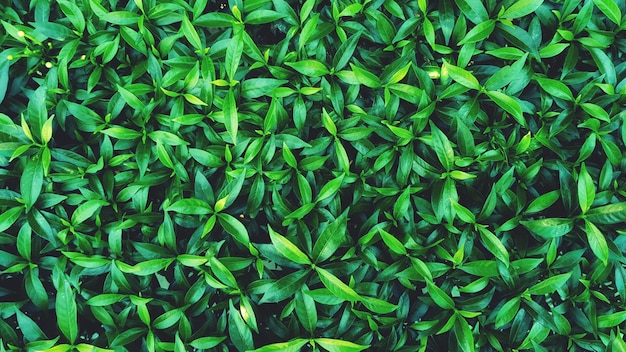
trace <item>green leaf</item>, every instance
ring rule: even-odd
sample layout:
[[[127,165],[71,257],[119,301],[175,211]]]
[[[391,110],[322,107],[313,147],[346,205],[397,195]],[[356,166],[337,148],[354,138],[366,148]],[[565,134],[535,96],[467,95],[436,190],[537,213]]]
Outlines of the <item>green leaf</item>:
[[[430,281],[427,281],[427,290],[430,297],[432,298],[436,305],[443,309],[450,310],[455,309],[455,304],[452,298],[440,288]]]
[[[458,44],[460,46],[465,44],[469,44],[478,42],[483,40],[489,37],[495,28],[496,20],[487,20],[489,21],[482,22],[477,25],[468,32],[465,36]]]
[[[309,274],[308,270],[300,270],[289,274],[271,283],[261,299],[259,303],[276,303],[284,300],[294,295],[296,291],[300,290],[305,282]]]
[[[386,85],[392,85],[399,82],[406,77],[412,64],[413,63],[409,62],[405,64],[405,65],[401,67],[391,75],[388,79],[386,83]]]
[[[226,72],[231,81],[235,81],[235,75],[239,66],[240,61],[242,56],[244,46],[244,42],[242,36],[243,29],[243,25],[239,24],[233,25],[233,35],[229,42],[228,46],[226,50],[225,64],[226,68]]]
[[[325,338],[316,338],[315,341],[319,345],[330,352],[357,352],[362,351],[370,347],[368,345],[359,345],[355,343],[347,341],[335,339]]]
[[[220,225],[224,228],[224,230],[240,243],[247,247],[251,246],[248,232],[245,226],[238,220],[232,216],[228,214],[224,213],[217,214]]]
[[[103,293],[105,294],[100,294],[91,298],[85,303],[92,306],[109,306],[121,301],[128,296],[124,294],[117,294],[109,293],[111,294]]]
[[[526,214],[540,212],[548,208],[554,204],[560,197],[560,190],[555,190],[546,193],[538,197],[531,202],[528,206],[526,210]]]
[[[131,107],[136,110],[142,110],[145,108],[145,104],[133,93],[125,88],[119,85],[118,84],[117,89],[123,100]]]
[[[250,12],[245,19],[245,23],[248,24],[256,25],[274,22],[282,18],[286,17],[286,14],[282,14],[278,12],[271,10],[267,10],[261,9]]]
[[[74,344],[78,336],[77,307],[73,290],[66,278],[63,278],[56,295],[55,307],[55,311],[57,315],[57,325],[63,334],[71,344]]]
[[[299,73],[311,77],[320,77],[329,74],[330,72],[327,68],[322,62],[315,60],[309,59],[295,62],[287,62],[284,64],[296,70]]]
[[[227,131],[232,140],[235,145],[237,144],[237,137],[239,122],[239,118],[233,90],[231,87],[228,91],[223,103],[224,118],[224,122]]]
[[[343,182],[344,174],[340,174],[340,175],[327,183],[322,187],[318,194],[316,198],[316,202],[319,202],[335,195],[340,188]]]
[[[615,66],[612,59],[605,53],[604,49],[596,47],[589,47],[589,52],[601,73],[605,76],[604,79],[609,85],[615,85],[617,82],[616,71]]]
[[[365,307],[369,310],[377,314],[388,314],[393,312],[398,309],[398,305],[393,304],[386,301],[382,299],[371,297],[362,297],[362,302]]]
[[[39,276],[39,270],[35,268],[35,269],[28,270],[24,278],[24,287],[28,296],[33,303],[40,309],[47,309],[49,300],[48,297],[47,292]]]
[[[320,13],[316,13],[308,19],[302,28],[298,44],[298,51],[302,51],[305,46],[309,43],[309,40],[316,29],[319,21]]]
[[[357,66],[351,63],[350,65],[358,82],[370,88],[377,88],[381,87],[381,81],[377,76],[365,69]]]
[[[43,186],[43,169],[42,165],[38,160],[28,159],[25,166],[20,179],[20,188],[22,196],[26,205],[27,210],[33,206],[39,197]]]
[[[377,230],[386,246],[390,249],[389,250],[396,254],[403,255],[409,255],[404,245],[395,237],[386,231],[382,229]]]
[[[203,201],[198,199],[191,198],[189,199],[184,199],[177,201],[173,204],[168,207],[166,211],[171,211],[183,214],[194,215],[200,215],[209,214],[213,213],[213,210],[209,204]]]
[[[196,18],[192,23],[195,25],[208,28],[216,28],[231,27],[235,21],[235,18],[231,15],[226,13],[218,12],[209,12],[202,15]]]
[[[351,36],[344,42],[338,48],[336,53],[333,58],[333,65],[336,72],[337,72],[345,67],[353,56],[353,54],[356,48],[362,32],[359,31]]]
[[[572,231],[573,227],[573,219],[557,218],[542,218],[544,219],[530,220],[523,220],[519,222],[533,233],[545,238],[551,238],[560,237]]]
[[[13,207],[5,211],[0,214],[0,232],[6,231],[8,229],[19,219],[25,207],[19,206],[17,207]]]
[[[297,169],[297,160],[296,158],[289,148],[285,142],[283,142],[282,151],[283,153],[283,157],[286,163],[291,167],[295,169]]]
[[[508,7],[500,17],[503,18],[512,19],[522,17],[530,14],[537,10],[544,0],[522,0],[514,2],[509,8]]]
[[[126,26],[130,25],[137,24],[140,16],[138,14],[128,11],[113,11],[107,13],[102,16],[98,16],[102,18],[101,19],[110,23],[122,26]]]
[[[298,319],[304,328],[310,333],[314,333],[317,327],[318,319],[317,309],[313,298],[308,295],[306,291],[297,291],[295,297],[295,305],[296,315]]]
[[[212,270],[216,277],[224,284],[234,288],[240,288],[235,277],[229,269],[220,261],[216,257],[211,257],[209,262]]]
[[[535,79],[539,84],[543,90],[544,90],[549,94],[557,98],[569,101],[574,101],[573,95],[569,87],[568,87],[563,83],[559,81],[553,79],[545,78],[539,78],[541,77]]]
[[[523,116],[522,106],[513,98],[501,92],[497,91],[487,91],[486,93],[490,99],[507,112],[522,126],[527,127],[527,123]]]
[[[520,305],[520,297],[514,297],[507,301],[498,311],[496,316],[495,325],[496,329],[501,329],[505,325],[509,323],[517,315]]]
[[[243,81],[241,87],[241,93],[242,97],[251,99],[258,98],[262,96],[272,96],[273,92],[279,87],[288,82],[287,80],[281,80],[270,78],[251,78]]]
[[[316,272],[317,272],[320,279],[324,286],[335,296],[344,300],[352,302],[361,301],[362,297],[353,289],[344,283],[334,275],[328,271],[324,269],[319,267],[315,267]]]
[[[578,177],[577,184],[579,204],[583,214],[587,212],[590,209],[595,197],[595,188],[593,180],[587,171],[585,164],[586,163],[582,163],[580,169]]]
[[[593,3],[614,23],[619,26],[621,23],[621,18],[622,18],[620,9],[616,3],[612,0],[593,0]]]
[[[271,241],[274,246],[279,253],[286,258],[296,263],[304,265],[311,265],[312,263],[308,256],[294,244],[285,237],[281,235],[276,232],[268,225],[268,229]]]
[[[615,313],[600,315],[597,318],[597,322],[598,328],[604,329],[607,328],[611,328],[622,324],[626,319],[626,311],[620,311]]]
[[[319,263],[325,261],[333,255],[342,243],[346,242],[347,218],[348,210],[343,213],[333,221],[325,228],[316,241],[313,247],[312,256],[314,263]]]
[[[463,317],[457,314],[454,323],[454,331],[459,349],[463,351],[471,352],[475,351],[475,345],[474,336],[468,323]]]
[[[227,337],[224,336],[220,337],[215,337],[207,336],[205,337],[201,337],[194,340],[189,343],[189,345],[197,349],[209,349],[217,346],[224,341]]]
[[[154,141],[154,142],[172,146],[185,145],[190,144],[177,135],[170,132],[162,131],[153,131],[148,133],[148,137]]]
[[[573,273],[569,273],[559,274],[548,278],[534,285],[528,289],[527,293],[533,295],[541,295],[550,294],[554,292],[563,286],[569,279]]]
[[[247,326],[240,313],[234,306],[231,299],[229,302],[228,327],[228,334],[230,339],[234,344],[238,351],[248,351],[254,349],[252,333],[249,327]]]
[[[20,255],[28,261],[31,262],[32,242],[32,230],[29,224],[27,223],[22,226],[18,232],[16,244],[17,250]]]
[[[471,72],[459,67],[452,65],[445,60],[442,67],[442,72],[444,71],[448,73],[451,78],[463,86],[471,89],[480,90],[481,86],[477,79],[473,76]]]
[[[148,276],[154,274],[158,272],[166,269],[176,258],[160,258],[140,262],[132,266],[129,266],[126,264],[118,262],[116,264],[120,267],[120,271],[138,276]]]
[[[299,339],[295,339],[285,342],[275,343],[263,346],[254,350],[251,350],[247,352],[297,352],[301,351],[302,347],[310,341],[307,339],[297,338]]]
[[[53,122],[54,116],[50,116],[52,117],[48,118],[42,127],[41,135],[43,144],[46,144],[51,140],[53,131]]]
[[[18,326],[26,341],[27,342],[31,342],[41,340],[43,340],[47,338],[45,334],[37,324],[29,317],[22,312],[16,307],[14,307],[16,314]]]
[[[591,116],[592,116],[605,122],[610,123],[610,117],[608,113],[601,107],[595,104],[589,103],[582,103],[584,104],[580,104],[580,107]]]
[[[415,32],[419,25],[420,17],[414,16],[403,22],[392,40],[392,43],[396,43],[404,39],[408,36]]]
[[[193,25],[190,21],[186,14],[182,16],[181,31],[185,37],[194,48],[198,50],[202,50],[203,48],[202,42],[198,34]]]
[[[604,235],[602,233],[598,228],[598,227],[591,222],[585,219],[585,231],[587,235],[587,239],[590,247],[592,251],[596,256],[605,266],[608,264],[609,250],[607,242]]]
[[[481,0],[454,0],[458,7],[469,20],[476,24],[478,24],[488,20],[489,16],[486,9]]]
[[[208,106],[208,104],[207,104],[199,98],[191,94],[187,93],[186,93],[182,95],[185,99],[187,101],[191,104],[203,106]]]
[[[82,204],[76,209],[72,215],[71,220],[72,225],[78,225],[82,223],[86,220],[93,216],[98,214],[100,210],[103,206],[108,205],[108,202],[101,200],[89,200]]]
[[[7,61],[0,61],[0,105],[4,100],[8,88],[9,82],[9,62]]]
[[[86,22],[82,11],[74,2],[65,0],[59,0],[58,2],[62,11],[67,17],[78,32],[82,33],[84,31]]]
[[[118,126],[114,126],[103,130],[101,132],[111,137],[122,140],[133,140],[142,136],[142,133],[125,127]]]
[[[327,131],[333,136],[336,136],[337,132],[337,129],[335,124],[325,108],[322,108],[322,122]]]
[[[181,318],[182,312],[178,309],[174,309],[172,310],[168,310],[154,319],[152,326],[154,329],[161,330],[169,328],[176,324]]]
[[[626,223],[626,202],[622,202],[616,203],[593,208],[587,211],[585,217],[587,220],[595,224],[601,225],[605,225],[622,223]],[[0,220],[0,225],[2,222]]]
[[[386,123],[384,123],[391,131],[393,133],[400,138],[405,139],[413,139],[414,137],[413,133],[409,130]]]
[[[433,146],[439,160],[446,171],[450,171],[454,165],[454,151],[450,142],[446,135],[430,120],[430,124],[432,135],[432,140]]]
[[[457,202],[458,201],[453,200],[451,202],[454,210],[459,219],[464,222],[470,224],[475,224],[476,222],[476,218],[472,211]]]
[[[484,227],[479,225],[477,227],[480,234],[481,240],[485,246],[495,257],[501,261],[507,266],[509,262],[509,254],[506,248],[495,234]]]

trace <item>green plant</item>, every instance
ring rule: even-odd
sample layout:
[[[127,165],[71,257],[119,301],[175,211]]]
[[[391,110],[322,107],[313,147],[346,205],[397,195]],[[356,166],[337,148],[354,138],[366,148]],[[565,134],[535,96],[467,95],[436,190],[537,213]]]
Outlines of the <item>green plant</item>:
[[[626,142],[625,1],[461,0],[293,1],[289,0],[173,1],[13,1],[0,2],[0,241],[0,350],[298,351],[305,350],[352,351],[625,350],[626,196],[623,153]]]

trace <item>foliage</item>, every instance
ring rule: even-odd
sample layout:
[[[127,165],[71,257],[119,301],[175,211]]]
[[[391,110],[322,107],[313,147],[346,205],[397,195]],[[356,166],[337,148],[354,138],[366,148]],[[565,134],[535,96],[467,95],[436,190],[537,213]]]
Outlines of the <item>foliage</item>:
[[[0,350],[94,351],[111,350],[329,351],[626,350],[623,334],[626,318],[626,163],[623,157],[626,140],[625,0],[417,0],[315,1],[268,0],[194,1],[7,0],[0,3],[0,273]]]

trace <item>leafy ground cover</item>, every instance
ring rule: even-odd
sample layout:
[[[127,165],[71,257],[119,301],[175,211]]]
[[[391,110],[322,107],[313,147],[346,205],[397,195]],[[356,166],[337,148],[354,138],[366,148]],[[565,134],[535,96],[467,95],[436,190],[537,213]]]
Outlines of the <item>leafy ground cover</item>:
[[[514,351],[624,351],[626,281],[626,163],[623,158],[626,140],[625,0],[536,0],[348,1],[234,0],[220,4],[212,1],[8,0],[0,2],[0,350],[95,351],[177,351],[200,350],[235,351]]]

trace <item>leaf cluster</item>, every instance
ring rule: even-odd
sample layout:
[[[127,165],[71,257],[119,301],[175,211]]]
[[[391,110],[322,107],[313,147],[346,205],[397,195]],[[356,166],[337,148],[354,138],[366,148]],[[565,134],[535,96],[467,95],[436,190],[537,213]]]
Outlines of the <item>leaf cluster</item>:
[[[451,350],[625,351],[623,330],[626,319],[626,148],[626,25],[624,0],[423,0],[307,1],[275,0],[185,1],[11,0],[0,5],[0,350],[183,351],[438,351]]]

